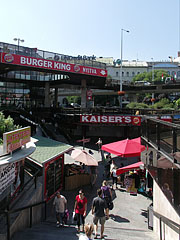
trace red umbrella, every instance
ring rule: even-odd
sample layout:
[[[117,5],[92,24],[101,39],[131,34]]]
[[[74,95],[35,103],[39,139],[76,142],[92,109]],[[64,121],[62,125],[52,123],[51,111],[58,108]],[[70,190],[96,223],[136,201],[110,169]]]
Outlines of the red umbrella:
[[[127,139],[120,141],[115,142],[108,144],[102,146],[102,150],[104,150],[110,153],[114,154],[118,156],[125,157],[133,157],[140,156],[141,152],[145,150],[146,149],[144,145],[141,145],[141,138],[139,137],[140,138],[131,139]]]
[[[131,171],[131,170],[141,168],[139,167],[144,166],[144,163],[142,162],[138,162],[133,164],[117,169],[116,174],[119,175],[126,172]]]

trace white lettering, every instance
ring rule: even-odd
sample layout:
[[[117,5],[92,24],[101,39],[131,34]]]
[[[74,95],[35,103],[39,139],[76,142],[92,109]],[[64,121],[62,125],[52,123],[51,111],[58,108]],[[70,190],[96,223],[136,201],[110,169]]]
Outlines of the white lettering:
[[[88,117],[89,116],[82,116],[82,122],[89,122]]]
[[[102,122],[107,122],[107,116],[102,116],[101,119]]]
[[[38,66],[43,66],[43,60],[38,60]]]
[[[126,116],[125,119],[125,123],[130,123],[131,121],[131,116]]]
[[[96,118],[97,117],[93,116],[90,118],[90,122],[97,122]]]
[[[68,64],[67,66],[67,70],[70,71],[71,69],[71,65]]]
[[[33,65],[37,66],[37,59],[33,59],[32,64]],[[39,65],[39,64],[38,63],[38,65]]]
[[[28,58],[27,59],[27,64],[30,65],[32,64],[32,59]]]
[[[20,60],[21,65],[22,64],[26,64],[26,58],[25,57],[21,57]]]
[[[109,116],[109,122],[115,122],[114,116]]]
[[[48,61],[48,68],[52,68],[52,62]]]
[[[116,122],[118,123],[119,121],[121,124],[122,120],[122,117],[118,116],[116,116],[115,121]]]
[[[88,68],[83,67],[83,72],[86,73],[93,74],[97,74],[96,69]]]

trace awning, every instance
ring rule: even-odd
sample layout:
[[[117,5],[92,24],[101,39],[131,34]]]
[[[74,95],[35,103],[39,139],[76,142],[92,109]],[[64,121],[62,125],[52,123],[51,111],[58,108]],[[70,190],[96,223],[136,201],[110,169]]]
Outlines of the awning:
[[[102,148],[102,150],[104,150],[115,155],[123,157],[133,157],[140,156],[141,152],[145,150],[146,149],[144,145],[141,145],[141,139],[139,136],[138,138],[132,139],[127,139],[120,141],[115,142],[103,145]]]
[[[140,161],[140,162],[135,163],[124,167],[122,168],[117,169],[116,174],[119,175],[126,172],[136,169],[138,169],[142,166],[144,166],[144,163]]]

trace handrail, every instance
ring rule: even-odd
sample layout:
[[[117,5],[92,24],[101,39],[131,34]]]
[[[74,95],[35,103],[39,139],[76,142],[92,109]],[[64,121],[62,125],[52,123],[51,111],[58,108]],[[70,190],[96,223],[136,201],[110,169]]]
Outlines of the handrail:
[[[46,209],[47,211],[46,201],[43,201],[33,204],[20,208],[12,210],[3,210],[5,211],[0,210],[0,215],[4,214],[6,215],[7,223],[7,240],[10,240],[11,235],[10,232],[10,214],[18,212],[29,208],[30,210],[30,229],[32,226],[32,208],[39,205],[44,204],[45,204],[44,216],[44,220],[46,220]]]
[[[154,216],[155,216],[159,219],[161,220],[159,221],[162,221],[177,233],[179,234],[180,228],[180,224],[179,224],[164,216],[154,211],[153,212]]]

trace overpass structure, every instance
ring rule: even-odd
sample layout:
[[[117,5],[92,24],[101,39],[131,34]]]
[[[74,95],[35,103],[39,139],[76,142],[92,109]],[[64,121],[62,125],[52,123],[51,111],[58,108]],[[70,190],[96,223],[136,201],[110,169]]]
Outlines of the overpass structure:
[[[112,85],[108,83],[106,65],[103,63],[95,61],[95,57],[80,56],[74,57],[52,52],[39,50],[36,48],[32,48],[0,42],[0,105],[10,105],[30,107],[50,107],[53,102],[55,106],[57,106],[58,100],[58,96],[70,96],[81,95],[81,105],[84,109],[87,105],[87,90],[91,89],[93,95],[118,95],[119,85]],[[142,85],[143,86],[138,86],[131,84],[127,85],[123,84],[123,89],[128,96],[136,97],[136,93],[171,93],[180,91],[180,83],[166,84],[155,84],[155,83],[148,86]],[[52,87],[54,89],[53,94],[53,100],[51,99],[50,95]]]
[[[106,65],[95,61],[93,57],[79,56],[75,57],[39,50],[36,48],[31,48],[5,43],[0,43],[0,78],[1,82],[0,86],[1,104],[8,101],[15,104],[22,102],[27,105],[27,102],[36,105],[42,104],[49,108],[50,104],[50,88],[55,88],[55,97],[54,101],[57,102],[57,98],[58,88],[64,84],[81,86],[82,92],[81,90],[82,103],[86,105],[86,92],[87,88],[102,88],[105,84],[107,74]]]

